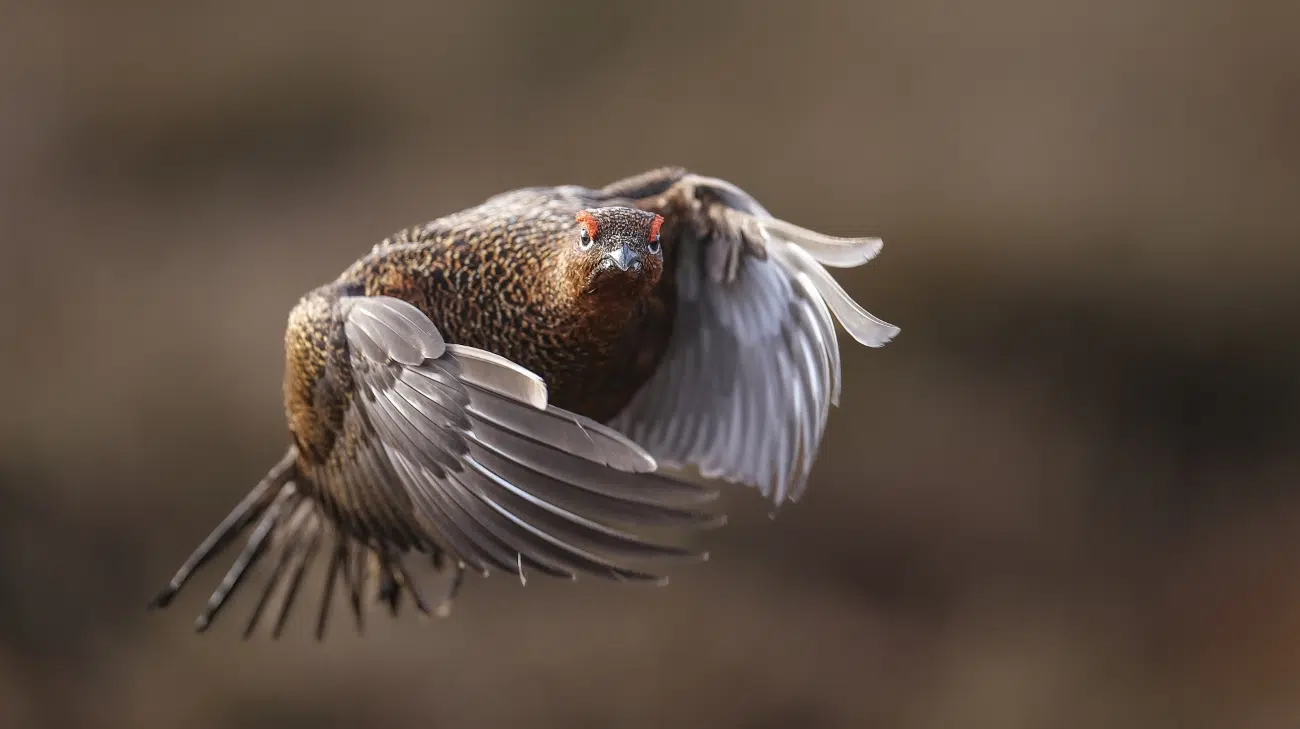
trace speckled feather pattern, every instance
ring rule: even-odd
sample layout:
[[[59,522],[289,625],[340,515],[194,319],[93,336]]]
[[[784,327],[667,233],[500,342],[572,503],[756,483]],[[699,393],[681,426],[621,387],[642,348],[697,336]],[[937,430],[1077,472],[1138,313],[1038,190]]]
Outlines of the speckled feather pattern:
[[[477,347],[499,354],[540,375],[549,386],[551,403],[598,420],[609,419],[627,402],[652,371],[671,333],[671,310],[664,289],[590,298],[563,266],[577,228],[576,213],[603,201],[574,193],[558,195],[528,190],[494,198],[481,206],[402,233],[385,241],[343,275],[341,285],[360,284],[368,296],[388,295],[408,301],[428,315],[449,342]]]
[[[346,436],[343,422],[354,392],[337,302],[344,295],[390,296],[410,302],[428,316],[448,342],[476,347],[498,354],[540,375],[547,384],[552,404],[604,422],[624,407],[654,371],[671,338],[675,283],[672,276],[663,276],[651,291],[614,292],[613,296],[589,296],[565,265],[574,244],[580,210],[620,204],[623,194],[662,187],[679,172],[665,170],[629,180],[616,190],[593,190],[576,186],[522,189],[492,197],[480,205],[397,233],[382,241],[332,283],[306,294],[290,315],[286,335],[285,406],[291,432],[309,471],[334,461],[347,464],[357,444],[347,443],[343,453],[333,453],[338,438]],[[603,233],[637,234],[651,221],[650,213],[632,220],[617,216],[607,221]]]
[[[350,402],[351,384],[347,361],[346,344],[341,327],[332,326],[338,319],[338,294],[335,286],[328,286],[314,291],[303,297],[290,314],[285,336],[285,355],[286,359],[284,389],[286,413],[291,432],[302,456],[311,461],[323,462],[332,450],[337,436],[341,433],[342,414]]]

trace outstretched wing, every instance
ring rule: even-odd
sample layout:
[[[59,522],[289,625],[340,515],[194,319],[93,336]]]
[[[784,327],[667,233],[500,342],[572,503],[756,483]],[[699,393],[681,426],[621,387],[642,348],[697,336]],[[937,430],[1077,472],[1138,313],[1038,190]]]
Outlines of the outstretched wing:
[[[412,304],[390,297],[355,297],[341,302],[355,388],[354,401],[365,437],[358,439],[353,459],[325,486],[333,497],[353,507],[341,510],[380,521],[387,510],[407,508],[415,529],[462,562],[484,572],[494,568],[512,572],[528,568],[551,575],[572,578],[581,572],[624,580],[660,580],[656,576],[624,565],[627,560],[666,556],[702,556],[688,550],[652,542],[628,529],[650,526],[695,526],[720,523],[720,517],[689,508],[717,494],[654,473],[656,461],[628,438],[606,426],[547,404],[547,389],[540,377],[501,357],[479,349],[446,344],[430,320]]]
[[[704,476],[755,486],[777,504],[801,497],[832,404],[837,404],[840,390],[840,356],[831,315],[861,344],[879,348],[895,336],[900,329],[871,315],[850,298],[823,266],[851,267],[866,263],[880,251],[881,240],[834,238],[774,218],[749,195],[727,181],[676,172],[658,187],[637,177],[627,189],[645,193],[631,195],[637,205],[665,216],[665,248],[671,251],[678,305],[673,337],[660,367],[631,403],[610,424],[643,447],[664,466],[697,467]],[[627,195],[618,182],[607,190]]]

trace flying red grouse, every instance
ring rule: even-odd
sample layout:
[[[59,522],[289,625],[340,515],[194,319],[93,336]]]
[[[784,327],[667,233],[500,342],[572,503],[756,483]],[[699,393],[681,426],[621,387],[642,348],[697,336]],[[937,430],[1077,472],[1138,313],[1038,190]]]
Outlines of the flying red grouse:
[[[272,570],[246,629],[251,634],[278,586],[282,591],[274,634],[282,630],[307,567],[322,553],[329,564],[316,633],[321,636],[339,578],[359,623],[369,589],[395,612],[404,591],[422,611],[429,611],[402,559],[414,551],[453,574],[439,611],[447,611],[466,570],[662,581],[626,562],[661,556],[702,556],[628,531],[665,526],[700,528],[722,520],[698,508],[718,492],[679,475],[692,467],[706,478],[752,485],[777,505],[801,496],[829,414],[840,392],[840,358],[831,315],[862,345],[880,347],[899,331],[858,307],[822,266],[859,266],[879,253],[880,240],[827,237],[774,218],[746,192],[725,181],[666,167],[595,189],[573,186],[523,188],[388,238],[330,284],[308,293],[290,313],[286,335],[285,406],[292,443],[284,457],[198,548],[152,605],[167,605],[194,571],[251,525],[251,536],[197,623],[204,630],[254,563],[274,553]]]

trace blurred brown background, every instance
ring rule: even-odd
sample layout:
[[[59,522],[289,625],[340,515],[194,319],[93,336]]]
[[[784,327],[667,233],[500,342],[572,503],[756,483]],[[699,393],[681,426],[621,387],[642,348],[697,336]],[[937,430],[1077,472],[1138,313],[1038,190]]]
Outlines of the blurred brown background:
[[[1300,5],[1187,0],[802,2],[773,5],[715,0],[618,5],[579,0],[441,4],[411,0],[166,2],[0,2],[0,303],[4,306],[0,450],[0,725],[7,727],[704,727],[769,728],[1294,727],[1300,725],[1300,213]],[[286,439],[279,395],[285,315],[300,294],[333,276],[385,235],[522,185],[604,182],[662,164],[682,164],[745,186],[778,216],[830,233],[883,236],[885,253],[866,268],[835,273],[866,307],[904,330],[885,350],[845,346],[846,386],[807,499],[772,521],[752,494],[731,493],[732,525],[711,537],[712,563],[678,568],[667,590],[472,579],[448,622],[373,619],[364,638],[338,613],[330,641],[316,645],[304,620],[281,642],[239,640],[247,597],[201,638],[189,626],[229,557],[160,615],[142,608],[194,546],[281,453]]]

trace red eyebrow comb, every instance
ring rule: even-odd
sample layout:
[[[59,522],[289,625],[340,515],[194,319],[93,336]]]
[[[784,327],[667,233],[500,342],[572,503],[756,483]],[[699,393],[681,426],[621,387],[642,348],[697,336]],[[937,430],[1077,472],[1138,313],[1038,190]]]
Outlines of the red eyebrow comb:
[[[584,225],[589,235],[593,239],[597,238],[598,231],[598,222],[589,211],[584,210],[579,212],[576,216],[577,221]]]
[[[651,242],[658,240],[660,236],[660,230],[664,220],[663,216],[655,215],[654,219],[651,226],[649,240]]]

